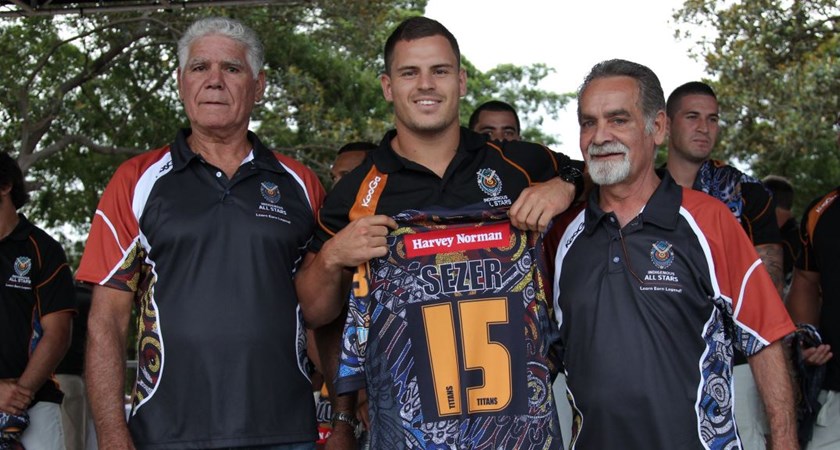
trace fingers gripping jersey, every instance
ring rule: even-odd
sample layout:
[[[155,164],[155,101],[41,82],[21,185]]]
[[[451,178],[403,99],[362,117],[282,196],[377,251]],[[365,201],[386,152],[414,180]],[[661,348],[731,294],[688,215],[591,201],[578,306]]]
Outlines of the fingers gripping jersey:
[[[406,211],[394,217],[400,227],[388,236],[389,254],[360,267],[355,274],[336,388],[339,393],[354,391],[367,385],[372,423],[372,448],[449,449],[549,449],[562,447],[550,380],[557,367],[549,349],[553,334],[544,286],[543,256],[534,249],[542,249],[540,235],[512,228],[503,211],[466,210],[456,211]]]

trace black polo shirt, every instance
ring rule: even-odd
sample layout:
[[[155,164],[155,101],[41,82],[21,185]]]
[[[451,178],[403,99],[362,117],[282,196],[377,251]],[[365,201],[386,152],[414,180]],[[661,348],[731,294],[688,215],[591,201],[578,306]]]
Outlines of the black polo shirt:
[[[564,362],[575,409],[583,416],[576,449],[645,448],[725,448],[739,443],[733,416],[731,367],[734,347],[752,355],[794,330],[773,284],[754,249],[727,207],[705,194],[679,187],[667,173],[641,213],[622,228],[614,214],[603,211],[598,205],[598,189],[593,190],[586,207],[566,227],[559,242],[555,264],[555,308],[565,349]]]
[[[314,173],[296,161],[267,149],[252,132],[247,135],[254,149],[230,179],[191,150],[186,140],[190,130],[181,130],[172,145],[132,158],[118,168],[100,200],[77,276],[79,280],[137,293],[139,321],[138,370],[128,425],[138,449],[210,448],[312,442],[316,439],[314,404],[305,361],[305,331],[292,279],[313,230],[323,191]]]
[[[35,349],[41,336],[41,318],[49,314],[66,311],[75,312],[76,307],[72,275],[66,261],[66,256],[60,244],[43,231],[28,221],[24,215],[19,214],[19,222],[11,234],[0,241],[0,277],[3,283],[0,287],[0,379],[19,378],[27,367],[30,354]],[[51,379],[46,381],[36,394],[34,401],[45,401],[61,403],[63,396],[55,381]]]
[[[812,201],[803,214],[800,226],[801,239],[803,244],[801,252],[795,266],[800,269],[819,273],[822,299],[819,328],[824,343],[831,345],[836,355],[826,363],[826,374],[823,385],[825,389],[840,391],[840,357],[836,354],[840,346],[840,275],[840,220],[840,186],[832,191]]]
[[[481,202],[489,208],[510,206],[524,189],[535,183],[547,181],[557,176],[560,169],[568,165],[581,165],[560,153],[556,153],[541,145],[520,141],[488,141],[488,137],[462,127],[458,149],[442,178],[427,168],[400,156],[391,148],[391,141],[397,135],[395,130],[388,132],[377,149],[370,151],[361,165],[341,179],[327,197],[319,215],[319,227],[309,249],[318,252],[324,242],[358,216],[368,214],[394,215],[405,210],[425,208],[432,206],[453,209]]]

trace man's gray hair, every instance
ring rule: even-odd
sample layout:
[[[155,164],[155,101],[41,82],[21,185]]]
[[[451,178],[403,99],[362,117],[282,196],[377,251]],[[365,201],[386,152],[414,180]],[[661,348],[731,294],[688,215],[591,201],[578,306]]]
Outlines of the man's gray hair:
[[[183,73],[187,63],[190,45],[197,39],[210,35],[222,35],[240,43],[245,47],[247,62],[255,79],[262,68],[264,61],[264,47],[257,35],[253,30],[237,20],[223,17],[207,17],[194,22],[186,31],[179,41],[177,49],[178,53],[179,65]]]
[[[615,59],[600,62],[593,67],[578,90],[577,96],[578,100],[577,118],[581,118],[580,101],[582,95],[592,82],[597,79],[618,76],[626,76],[635,79],[639,87],[640,108],[642,109],[645,120],[645,130],[648,135],[652,134],[654,130],[654,121],[659,111],[664,111],[666,107],[664,95],[659,79],[653,71],[644,65],[621,59]]]

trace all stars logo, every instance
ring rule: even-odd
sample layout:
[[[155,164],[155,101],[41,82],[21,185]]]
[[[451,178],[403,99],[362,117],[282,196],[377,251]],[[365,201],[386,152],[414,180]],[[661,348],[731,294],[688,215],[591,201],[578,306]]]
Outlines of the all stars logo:
[[[26,256],[18,256],[13,265],[15,273],[7,280],[6,285],[8,287],[27,290],[31,290],[31,279],[28,275],[32,267],[32,260]]]
[[[668,269],[674,261],[674,253],[672,249],[672,244],[666,241],[658,241],[652,244],[652,248],[650,254],[651,260],[654,266],[660,269]]]
[[[477,182],[479,187],[486,195],[495,197],[501,193],[502,187],[502,182],[496,171],[485,167],[477,172]]]
[[[262,197],[267,201],[273,204],[277,204],[280,199],[280,195],[279,188],[275,183],[269,181],[265,181],[261,183],[260,188]]]

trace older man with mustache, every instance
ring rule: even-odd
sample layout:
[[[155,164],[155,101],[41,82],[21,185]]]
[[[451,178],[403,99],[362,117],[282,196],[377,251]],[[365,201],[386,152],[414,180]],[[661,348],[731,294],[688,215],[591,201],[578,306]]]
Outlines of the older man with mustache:
[[[770,418],[773,449],[797,448],[792,403],[792,388],[780,339],[795,330],[759,257],[727,208],[707,195],[680,187],[667,173],[660,179],[653,167],[656,146],[664,140],[666,124],[664,95],[657,77],[648,67],[624,60],[609,60],[595,65],[579,91],[580,144],[592,179],[598,186],[590,192],[586,206],[563,227],[555,258],[554,295],[558,324],[565,347],[564,362],[577,425],[572,447],[579,449],[613,449],[742,448],[732,410],[731,363],[734,347],[747,354]]]

